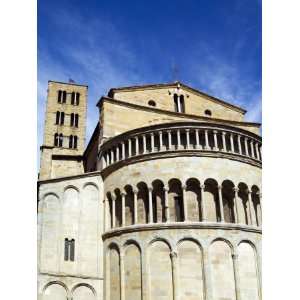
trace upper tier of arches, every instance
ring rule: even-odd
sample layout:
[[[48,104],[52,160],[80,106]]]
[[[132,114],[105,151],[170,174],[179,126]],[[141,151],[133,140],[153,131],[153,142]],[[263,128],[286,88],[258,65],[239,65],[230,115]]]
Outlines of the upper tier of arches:
[[[250,226],[261,227],[261,197],[260,188],[255,185],[248,185],[243,182],[239,182],[236,186],[231,180],[226,180],[219,182],[211,177],[201,182],[196,178],[190,178],[183,182],[176,178],[171,178],[167,183],[159,179],[154,180],[151,185],[141,181],[134,185],[128,184],[123,187],[117,187],[114,189],[106,192],[105,211],[105,219],[106,229],[111,229],[138,224],[155,223],[182,222],[213,222],[242,224]]]

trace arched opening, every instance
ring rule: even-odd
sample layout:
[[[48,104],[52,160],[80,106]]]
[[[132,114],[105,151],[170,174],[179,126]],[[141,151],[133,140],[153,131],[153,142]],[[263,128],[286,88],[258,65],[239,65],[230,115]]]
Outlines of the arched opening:
[[[122,223],[122,198],[120,189],[115,189],[114,191],[116,199],[115,200],[115,223],[116,227],[121,227]]]
[[[216,222],[221,220],[220,211],[219,213],[218,196],[218,184],[216,180],[210,178],[205,181],[204,185],[205,185],[203,193],[203,198],[204,196],[203,203],[203,215],[204,213],[206,221]]]
[[[60,103],[62,102],[62,92],[60,89],[58,92],[58,99],[57,97],[58,103]]]
[[[155,107],[156,106],[156,102],[153,100],[149,100],[148,103],[149,106],[151,106]]]
[[[152,183],[153,189],[153,221],[154,223],[158,223],[165,222],[166,220],[166,214],[165,209],[166,211],[164,192],[164,185],[162,181],[157,179]]]
[[[204,113],[205,115],[210,117],[211,115],[212,117],[212,113],[211,110],[207,109],[204,111]]]
[[[77,92],[76,94],[76,98],[75,105],[79,105],[80,99],[80,93]]]
[[[59,134],[59,147],[63,147],[63,134]]]
[[[261,207],[260,198],[259,194],[260,192],[259,188],[255,185],[251,187],[251,196],[253,207],[253,214],[255,222],[252,222],[256,224],[254,225],[261,226],[262,222],[261,221],[262,216]]]
[[[174,178],[170,180],[169,181],[169,195],[168,193],[169,199],[169,205],[170,221],[176,222],[180,222],[184,221],[184,217],[183,198],[182,185],[179,179],[174,179]]]
[[[58,110],[56,113],[56,120],[55,124],[58,125],[60,120],[60,113]]]
[[[72,92],[71,95],[71,105],[74,105],[75,101],[75,92]]]
[[[234,184],[229,180],[225,180],[222,184],[222,196],[223,202],[224,218],[225,222],[231,223],[235,223],[234,201]]]
[[[185,108],[184,95],[180,95],[180,112],[185,113]]]
[[[176,94],[173,95],[174,102],[174,106],[175,112],[179,112],[179,108],[178,95]]]
[[[59,138],[58,133],[55,133],[54,138],[54,146],[58,147],[59,145]]]
[[[62,94],[62,102],[65,103],[66,103],[67,94],[66,91],[63,91]]]
[[[137,198],[137,223],[142,224],[144,224],[148,222],[148,189],[146,183],[142,182],[141,182],[137,184],[138,191]]]
[[[187,180],[186,185],[186,190],[185,195],[186,197],[185,202],[186,200],[187,214],[187,219],[190,221],[194,222],[198,222],[203,219],[202,218],[201,207],[201,198],[200,194],[201,194],[200,186],[200,182],[195,178],[191,178]]]
[[[125,193],[126,191],[125,200],[125,225],[128,226],[134,224],[134,195],[132,187],[133,186],[127,185],[124,187]]]
[[[247,185],[244,183],[239,183],[238,187],[239,191],[238,192],[237,203],[239,219],[240,223],[249,225],[250,224],[249,207],[250,209],[249,202],[248,188]]]

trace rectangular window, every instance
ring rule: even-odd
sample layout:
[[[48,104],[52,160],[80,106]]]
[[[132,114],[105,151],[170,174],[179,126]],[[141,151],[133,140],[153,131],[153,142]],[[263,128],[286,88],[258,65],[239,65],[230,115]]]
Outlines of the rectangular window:
[[[64,251],[64,260],[67,261],[74,261],[75,259],[75,241],[74,239],[68,240],[70,239],[65,238]]]

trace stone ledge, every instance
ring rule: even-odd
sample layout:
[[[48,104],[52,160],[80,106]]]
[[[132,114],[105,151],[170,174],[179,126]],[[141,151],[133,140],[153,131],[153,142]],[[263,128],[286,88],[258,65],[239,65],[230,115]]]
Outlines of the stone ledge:
[[[172,222],[168,223],[164,223],[142,224],[132,225],[124,227],[117,228],[106,232],[101,236],[103,240],[110,237],[117,236],[127,233],[137,232],[142,231],[160,230],[169,229],[214,229],[235,230],[239,230],[261,234],[262,234],[262,229],[259,227],[250,226],[242,224],[238,224],[215,222],[195,222],[191,223],[179,222]]]

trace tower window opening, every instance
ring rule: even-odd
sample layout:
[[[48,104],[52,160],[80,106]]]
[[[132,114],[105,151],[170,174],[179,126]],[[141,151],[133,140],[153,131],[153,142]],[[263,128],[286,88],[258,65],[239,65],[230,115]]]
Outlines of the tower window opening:
[[[63,91],[62,94],[62,103],[66,103],[67,94],[66,91]]]
[[[57,146],[62,147],[63,147],[63,135],[61,134],[59,134],[59,145]]]
[[[182,95],[180,95],[180,112],[185,113],[185,109],[184,96]]]
[[[77,114],[72,113],[70,116],[70,126],[73,126],[78,127],[79,117],[79,115]]]
[[[75,127],[78,127],[79,117],[79,115],[77,114],[75,114]]]
[[[58,125],[64,125],[64,120],[65,114],[66,113],[57,111],[56,114],[56,120],[55,124]]]
[[[173,97],[174,101],[175,112],[179,112],[179,108],[178,97],[177,93],[176,95],[175,93]]]
[[[58,147],[59,145],[59,140],[58,133],[55,133],[54,138],[54,146]]]
[[[56,113],[56,123],[55,121],[56,126],[58,123],[59,125],[60,113],[58,110]]]
[[[71,113],[70,118],[70,126],[74,126],[74,113]]]
[[[69,148],[72,149],[77,149],[77,143],[78,137],[76,136],[70,135],[69,138]]]
[[[62,92],[60,89],[58,92],[58,103],[61,103],[62,101]]]
[[[80,95],[81,94],[77,92],[76,94],[75,101],[75,105],[79,105]]]
[[[155,107],[156,106],[156,102],[153,100],[149,100],[148,105],[151,106]]]
[[[65,238],[64,245],[64,260],[67,261],[74,261],[75,259],[75,241],[74,239],[68,240],[70,239]]]
[[[206,111],[204,112],[206,116],[211,116],[212,114],[211,110],[207,109],[208,110],[204,110]]]
[[[71,95],[71,105],[74,105],[75,101],[75,92],[72,92]]]

